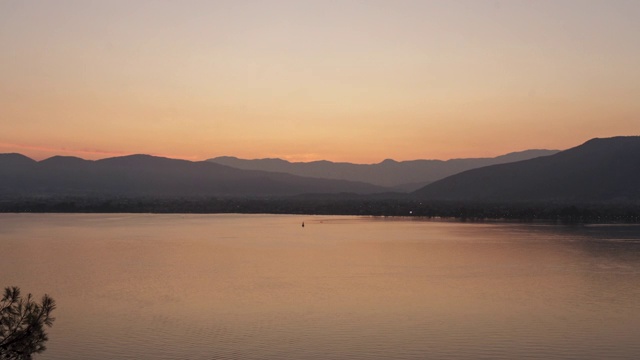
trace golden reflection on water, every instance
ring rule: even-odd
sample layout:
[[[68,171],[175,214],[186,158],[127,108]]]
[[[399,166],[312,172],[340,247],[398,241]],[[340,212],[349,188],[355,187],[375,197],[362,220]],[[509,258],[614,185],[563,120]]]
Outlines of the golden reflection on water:
[[[49,349],[41,359],[169,358],[310,359],[421,359],[427,357],[486,358],[626,358],[640,354],[636,336],[640,328],[640,232],[637,227],[567,227],[494,223],[476,224],[370,218],[249,215],[1,215],[0,224],[1,281],[6,285],[19,285],[33,293],[50,293],[58,303],[57,322],[50,332]]]

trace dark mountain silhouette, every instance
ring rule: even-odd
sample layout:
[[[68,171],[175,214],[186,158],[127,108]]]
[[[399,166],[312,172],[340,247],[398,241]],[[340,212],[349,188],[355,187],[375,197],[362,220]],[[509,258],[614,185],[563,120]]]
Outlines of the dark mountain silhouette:
[[[490,166],[471,170],[437,181],[417,191],[413,195],[419,198],[435,200],[477,201],[543,201],[566,202],[601,202],[640,201],[640,136],[629,137],[599,138],[590,140],[580,146],[548,156],[513,163]]]
[[[189,196],[252,196],[293,195],[307,193],[372,193],[388,191],[388,189],[360,182],[309,178],[280,173],[242,170],[206,161],[196,162],[144,155],[134,155],[91,161],[73,157],[57,156],[38,162],[19,154],[0,154],[0,195],[28,196],[73,195],[118,196],[158,196],[162,197]]]
[[[6,190],[14,189],[31,186],[36,179],[36,170],[38,166],[38,162],[21,154],[13,153],[9,153],[7,154],[0,154],[0,193],[6,193]]]
[[[28,167],[33,165],[37,163],[36,161],[21,154],[15,153],[6,153],[4,154],[0,154],[0,164],[4,166],[11,166],[15,168],[20,167]]]
[[[248,160],[231,157],[219,157],[208,160],[212,162],[240,169],[288,173],[293,175],[332,179],[368,182],[379,186],[392,187],[397,191],[412,191],[420,188],[426,184],[466,170],[496,164],[518,161],[557,153],[557,150],[529,150],[520,152],[516,152],[492,158],[478,158],[443,160],[416,160],[400,162],[388,159],[376,164],[357,164],[325,161],[301,162],[290,162],[280,159],[264,159]]]

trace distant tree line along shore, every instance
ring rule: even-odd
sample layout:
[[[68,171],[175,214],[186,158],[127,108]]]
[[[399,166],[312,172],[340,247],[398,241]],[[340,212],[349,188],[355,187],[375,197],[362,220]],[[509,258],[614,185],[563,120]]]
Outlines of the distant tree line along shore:
[[[640,203],[581,203],[530,202],[512,203],[489,202],[423,201],[405,198],[381,199],[355,196],[351,197],[347,194],[343,197],[338,196],[255,198],[238,198],[232,197],[210,198],[98,198],[76,197],[48,198],[17,198],[0,200],[0,212],[5,213],[183,213],[206,214],[210,213],[273,214],[342,215],[416,217],[433,218],[448,218],[464,220],[489,220],[496,219],[530,221],[540,220],[570,222],[599,223],[607,222],[626,223],[640,223]]]

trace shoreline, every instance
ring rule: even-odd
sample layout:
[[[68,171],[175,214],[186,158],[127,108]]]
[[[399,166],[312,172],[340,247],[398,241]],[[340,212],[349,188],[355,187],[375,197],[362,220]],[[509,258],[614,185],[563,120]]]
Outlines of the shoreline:
[[[256,214],[309,215],[335,215],[393,217],[412,219],[450,219],[460,221],[496,221],[578,223],[594,224],[640,223],[640,204],[632,203],[591,203],[587,204],[573,203],[537,202],[508,203],[502,202],[425,201],[408,199],[334,198],[319,198],[311,199],[289,198],[160,198],[69,197],[39,198],[4,199],[0,200],[0,213],[116,213],[177,214]]]

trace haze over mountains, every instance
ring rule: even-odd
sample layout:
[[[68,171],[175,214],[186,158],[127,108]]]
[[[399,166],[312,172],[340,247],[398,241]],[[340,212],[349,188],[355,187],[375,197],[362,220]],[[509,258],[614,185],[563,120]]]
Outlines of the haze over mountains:
[[[292,163],[277,159],[243,160],[232,158],[217,158],[229,163],[274,169],[270,171],[240,169],[208,161],[195,162],[144,155],[134,155],[91,161],[73,157],[57,156],[38,162],[19,154],[0,154],[0,197],[41,196],[204,197],[210,196],[253,197],[317,194],[322,199],[347,199],[345,193],[367,196],[377,194],[375,198],[476,202],[494,201],[507,203],[529,201],[574,203],[597,202],[640,202],[640,136],[591,139],[580,146],[560,152],[536,150],[510,154],[493,159],[421,160],[398,162],[387,160],[379,164],[363,165],[330,162]],[[411,193],[392,193],[389,188],[361,181],[330,179],[325,177],[363,178],[375,183],[396,184],[404,180],[415,180],[421,172],[425,181],[462,168],[460,173],[438,180]],[[274,171],[285,169],[293,170],[307,174],[323,174],[325,178],[307,177]],[[498,162],[548,153],[552,154],[509,163]],[[495,162],[499,164],[463,170],[472,166]]]
[[[408,192],[416,190],[427,184],[454,174],[471,169],[497,164],[507,163],[555,154],[559,150],[527,150],[519,152],[515,152],[492,158],[469,158],[444,160],[428,160],[396,161],[388,159],[376,164],[356,164],[341,162],[320,161],[306,162],[292,162],[275,158],[249,160],[226,156],[208,159],[212,162],[240,169],[287,173],[300,176],[366,182],[376,185],[392,188],[397,191]]]
[[[340,193],[369,194],[390,192],[391,188],[379,184],[397,185],[412,181],[423,184],[452,173],[483,165],[517,160],[556,152],[545,150],[531,150],[506,155],[495,158],[440,160],[420,160],[401,162],[386,160],[379,164],[363,165],[322,161],[310,163],[291,163],[278,159],[247,161],[231,158],[221,158],[228,163],[236,165],[241,169],[209,161],[196,162],[144,155],[134,155],[110,158],[94,161],[68,156],[55,156],[38,162],[19,154],[0,154],[0,195],[38,195],[55,196],[64,195],[87,196],[148,196],[164,197],[187,196],[286,196],[304,194],[333,194]],[[405,186],[412,189],[419,185]]]
[[[581,145],[552,155],[513,163],[489,166],[460,173],[433,183],[413,193],[416,197],[431,200],[478,201],[495,201],[504,202],[525,201],[578,203],[585,202],[624,202],[640,200],[640,136],[627,137],[601,138],[592,139]]]
[[[48,195],[109,196],[149,196],[164,197],[187,196],[268,196],[273,195],[284,196],[305,193],[372,193],[388,191],[387,189],[369,184],[348,181],[307,178],[282,173],[242,170],[205,161],[195,162],[144,155],[133,155],[92,161],[73,157],[57,156],[38,162],[19,154],[0,154],[0,195]]]

